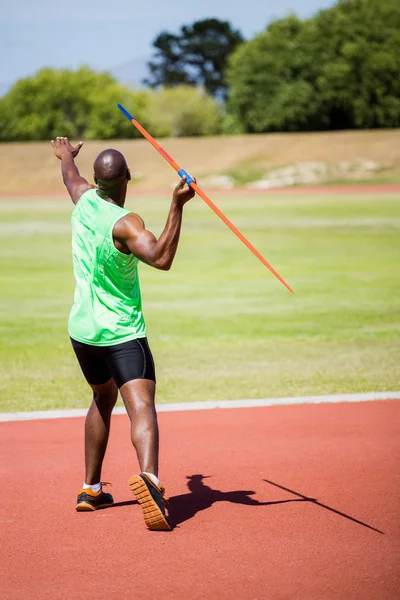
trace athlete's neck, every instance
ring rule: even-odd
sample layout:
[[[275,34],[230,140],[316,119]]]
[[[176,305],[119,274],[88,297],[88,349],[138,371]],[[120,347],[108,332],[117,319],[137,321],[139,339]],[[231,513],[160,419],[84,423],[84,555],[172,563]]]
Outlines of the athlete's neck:
[[[97,194],[103,199],[118,206],[123,207],[125,203],[126,195],[126,185],[122,190],[120,186],[116,187],[107,187],[99,185],[97,189]]]

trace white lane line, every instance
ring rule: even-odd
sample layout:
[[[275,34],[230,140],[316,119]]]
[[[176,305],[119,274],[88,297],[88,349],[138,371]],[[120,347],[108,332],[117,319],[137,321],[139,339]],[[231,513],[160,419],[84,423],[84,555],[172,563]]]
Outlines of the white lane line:
[[[242,408],[276,406],[310,404],[357,402],[361,402],[385,400],[396,400],[400,399],[400,392],[373,392],[371,393],[339,394],[330,395],[278,398],[252,399],[215,401],[186,402],[169,404],[161,404],[157,405],[157,412],[167,412],[196,410],[219,409]],[[28,420],[82,417],[86,416],[87,408],[85,409],[67,409],[27,412],[18,412],[0,413],[0,422],[23,421]],[[112,413],[117,415],[126,414],[125,407],[116,407]]]

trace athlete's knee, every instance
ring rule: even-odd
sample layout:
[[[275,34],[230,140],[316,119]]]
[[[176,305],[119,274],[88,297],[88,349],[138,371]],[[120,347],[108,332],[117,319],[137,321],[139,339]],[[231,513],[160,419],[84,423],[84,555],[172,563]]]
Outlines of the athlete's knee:
[[[124,402],[127,412],[131,420],[135,420],[145,413],[147,418],[151,413],[153,419],[156,419],[155,402],[155,387],[154,383],[146,380],[134,380],[125,384],[120,389],[122,398]]]
[[[103,406],[107,405],[113,407],[114,407],[115,404],[117,400],[117,394],[111,393],[105,393],[99,394],[101,393],[94,392],[93,395],[93,401],[99,406]]]
[[[116,403],[118,395],[118,388],[113,379],[110,379],[107,383],[99,385],[92,385],[93,393],[93,401],[97,404],[103,404],[113,405]]]
[[[154,399],[150,396],[132,395],[128,398],[124,398],[124,403],[127,409],[128,414],[132,413],[136,415],[142,412],[148,412],[156,414]]]

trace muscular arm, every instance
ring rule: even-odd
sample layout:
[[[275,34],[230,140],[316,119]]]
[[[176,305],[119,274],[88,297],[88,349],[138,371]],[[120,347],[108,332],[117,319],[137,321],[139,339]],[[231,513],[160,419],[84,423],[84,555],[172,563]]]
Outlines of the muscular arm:
[[[70,145],[68,138],[57,137],[55,142],[51,141],[54,153],[61,161],[61,166],[63,181],[74,204],[76,204],[83,193],[94,186],[90,185],[86,179],[80,176],[78,169],[75,164],[74,159],[77,155],[83,144],[83,142],[78,143],[76,147]]]
[[[80,176],[78,169],[75,164],[72,153],[66,154],[61,157],[61,166],[63,181],[74,204],[76,204],[83,193],[94,186],[90,185],[86,179]]]
[[[114,227],[113,234],[117,247],[123,251],[127,250],[149,265],[162,270],[169,270],[173,262],[176,252],[179,240],[182,221],[183,207],[186,202],[194,196],[194,191],[190,188],[185,186],[185,178],[182,178],[174,192],[166,224],[162,233],[158,240],[150,231],[146,230],[143,220],[139,216],[134,214],[130,214],[116,223]]]

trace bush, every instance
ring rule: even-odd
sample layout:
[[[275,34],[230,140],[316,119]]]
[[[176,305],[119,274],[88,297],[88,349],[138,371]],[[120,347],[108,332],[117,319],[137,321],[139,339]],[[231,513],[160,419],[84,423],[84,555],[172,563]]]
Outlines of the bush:
[[[153,135],[160,137],[169,136],[174,137],[212,135],[219,133],[221,128],[221,113],[218,103],[201,89],[188,86],[179,86],[174,88],[165,88],[159,91],[152,92],[149,98],[147,119]]]
[[[112,76],[106,73],[95,73],[85,66],[76,71],[43,69],[33,76],[19,80],[4,97],[0,99],[0,141],[48,140],[60,134],[75,139],[99,139],[140,137],[139,133],[116,108],[116,103],[123,103],[140,120],[144,116],[148,99],[144,92],[133,92],[126,87],[118,84]]]

